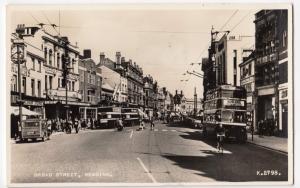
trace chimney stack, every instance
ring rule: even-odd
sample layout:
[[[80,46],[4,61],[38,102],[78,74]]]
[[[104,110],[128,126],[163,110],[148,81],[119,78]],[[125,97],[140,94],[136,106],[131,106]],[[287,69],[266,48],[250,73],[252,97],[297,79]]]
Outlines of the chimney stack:
[[[83,52],[83,57],[84,59],[91,58],[91,50],[89,49],[84,49]]]
[[[121,63],[124,63],[125,61],[125,57],[121,57]]]
[[[100,65],[103,65],[104,64],[105,56],[104,52],[100,52]]]
[[[116,64],[119,65],[121,64],[121,52],[116,52]]]

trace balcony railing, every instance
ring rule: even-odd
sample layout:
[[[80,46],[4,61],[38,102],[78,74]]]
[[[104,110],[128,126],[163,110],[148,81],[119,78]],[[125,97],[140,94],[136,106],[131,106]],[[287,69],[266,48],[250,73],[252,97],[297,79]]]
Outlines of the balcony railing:
[[[66,92],[65,88],[60,88],[58,89],[48,89],[47,92],[47,97],[48,95],[51,99],[56,100],[65,100],[66,96]],[[82,94],[78,93],[80,92],[74,91],[69,91],[67,92],[68,96],[68,100],[73,101],[83,100],[82,99]]]

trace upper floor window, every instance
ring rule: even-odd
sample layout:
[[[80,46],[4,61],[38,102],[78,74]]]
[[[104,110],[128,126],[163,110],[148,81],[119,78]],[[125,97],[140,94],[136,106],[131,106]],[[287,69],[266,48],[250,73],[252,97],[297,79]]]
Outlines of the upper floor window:
[[[47,48],[45,48],[44,51],[44,56],[45,62],[47,65]]]
[[[32,56],[31,61],[32,59],[32,70],[35,70],[35,60]]]
[[[49,51],[49,65],[52,65],[52,61],[53,55],[51,48]]]
[[[282,41],[282,46],[285,47],[287,46],[287,34],[286,29],[283,33],[283,34],[282,38],[283,36]]]
[[[41,72],[41,62],[42,61],[38,60],[38,72]]]
[[[61,54],[57,53],[57,68],[60,68],[60,55]]]

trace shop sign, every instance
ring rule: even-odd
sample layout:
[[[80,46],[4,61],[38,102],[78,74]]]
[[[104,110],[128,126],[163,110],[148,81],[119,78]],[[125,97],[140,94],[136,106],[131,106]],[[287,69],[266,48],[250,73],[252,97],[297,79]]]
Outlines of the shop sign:
[[[117,112],[121,113],[121,108],[113,108],[113,112]]]
[[[287,98],[288,94],[288,90],[283,90],[282,92],[281,90],[280,99],[282,100]]]
[[[31,106],[43,106],[43,103],[38,101],[24,101],[24,105]]]
[[[224,106],[245,106],[245,101],[238,100],[234,100],[233,99],[229,100],[224,100],[224,104],[223,102]]]

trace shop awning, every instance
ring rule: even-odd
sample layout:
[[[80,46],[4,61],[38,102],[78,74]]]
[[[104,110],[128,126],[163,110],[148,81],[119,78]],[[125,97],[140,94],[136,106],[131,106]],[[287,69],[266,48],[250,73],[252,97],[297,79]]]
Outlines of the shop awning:
[[[32,111],[24,107],[22,107],[22,115],[25,116],[36,116],[43,115],[37,112]],[[19,116],[19,107],[17,107],[13,106],[12,108],[11,106],[11,114],[13,114],[17,116],[18,114]]]

